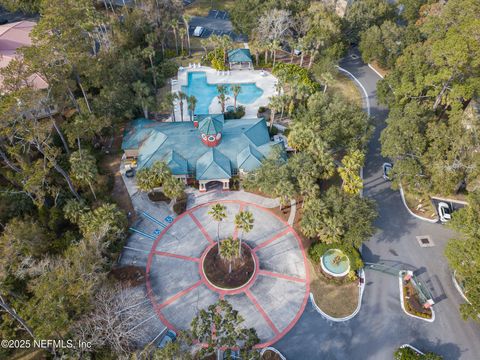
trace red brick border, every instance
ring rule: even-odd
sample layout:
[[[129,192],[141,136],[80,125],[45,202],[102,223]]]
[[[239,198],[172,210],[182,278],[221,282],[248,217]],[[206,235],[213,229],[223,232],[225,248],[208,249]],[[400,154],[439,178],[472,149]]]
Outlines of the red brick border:
[[[209,289],[218,293],[220,298],[224,298],[227,295],[233,295],[241,293],[245,293],[274,332],[275,336],[267,342],[259,344],[255,347],[260,348],[269,346],[279,340],[294,327],[303,313],[307,304],[310,290],[310,275],[304,248],[300,238],[293,228],[283,219],[268,209],[256,204],[238,200],[220,200],[204,203],[190,209],[180,215],[161,232],[154,242],[148,257],[146,268],[146,280],[147,294],[153,306],[158,317],[164,325],[176,331],[174,326],[166,319],[161,310],[194,289],[203,284],[205,284]],[[241,210],[246,206],[250,206],[266,212],[278,219],[282,223],[287,226],[287,229],[275,234],[273,237],[263,242],[252,249],[252,253],[255,257],[256,263],[256,269],[254,275],[247,284],[239,289],[231,290],[221,290],[210,285],[204,276],[203,271],[199,269],[201,279],[194,284],[169,298],[161,304],[157,304],[152,288],[150,280],[150,272],[154,255],[165,256],[169,256],[199,263],[200,268],[202,264],[202,260],[206,253],[205,251],[200,259],[186,256],[156,251],[158,244],[165,233],[179,220],[188,215],[195,223],[210,244],[208,248],[215,246],[216,244],[198,220],[192,213],[198,209],[216,203],[231,203],[240,204]],[[268,315],[255,298],[249,289],[255,282],[258,275],[276,277],[291,281],[302,282],[306,283],[306,288],[304,298],[300,308],[295,317],[283,331],[279,331]],[[302,253],[304,263],[306,278],[303,279],[259,269],[259,260],[255,252],[266,246],[290,232],[294,235]]]

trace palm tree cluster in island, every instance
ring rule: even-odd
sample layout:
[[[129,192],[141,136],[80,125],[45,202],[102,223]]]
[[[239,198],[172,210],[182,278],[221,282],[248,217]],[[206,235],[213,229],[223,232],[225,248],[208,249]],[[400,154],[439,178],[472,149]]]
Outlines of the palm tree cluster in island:
[[[220,223],[227,218],[226,206],[217,202],[216,204],[212,206],[208,213],[217,224],[217,239],[218,253],[223,260],[229,262],[229,274],[232,270],[232,264],[235,264],[235,261],[242,258],[242,239],[244,235],[252,230],[254,225],[254,220],[252,212],[240,210],[235,216],[234,222],[236,230],[241,232],[241,237],[230,236],[220,241]]]

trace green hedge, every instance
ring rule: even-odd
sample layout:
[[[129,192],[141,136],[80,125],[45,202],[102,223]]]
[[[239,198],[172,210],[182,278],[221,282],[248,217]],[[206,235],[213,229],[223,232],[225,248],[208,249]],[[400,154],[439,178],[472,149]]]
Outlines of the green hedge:
[[[442,360],[443,358],[442,356],[432,353],[427,353],[424,355],[420,355],[415,351],[410,348],[406,347],[404,348],[400,348],[395,351],[394,355],[394,359],[397,360]]]
[[[226,120],[231,119],[241,119],[245,114],[245,107],[241,105],[238,105],[236,111],[228,111],[224,113],[224,117]]]
[[[338,249],[345,253],[349,258],[351,270],[354,271],[361,269],[364,265],[360,253],[357,249],[352,246],[339,244],[327,244],[318,242],[309,247],[308,253],[313,262],[319,263],[321,258],[325,253],[327,251],[331,249]]]

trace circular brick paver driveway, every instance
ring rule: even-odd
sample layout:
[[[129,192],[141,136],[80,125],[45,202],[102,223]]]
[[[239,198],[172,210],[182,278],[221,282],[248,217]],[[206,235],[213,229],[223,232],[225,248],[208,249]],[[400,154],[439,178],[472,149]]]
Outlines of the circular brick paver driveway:
[[[154,242],[148,258],[147,267],[147,288],[150,299],[159,318],[167,326],[177,330],[189,330],[191,321],[200,309],[206,308],[221,298],[229,301],[245,320],[244,327],[254,327],[261,341],[260,347],[267,346],[277,341],[291,329],[301,316],[307,302],[309,291],[309,275],[304,250],[297,234],[287,223],[268,210],[257,205],[240,201],[217,201],[227,206],[227,218],[220,224],[220,238],[238,235],[233,222],[235,214],[242,210],[252,211],[255,220],[253,230],[241,238],[252,248],[258,262],[258,268],[252,280],[245,286],[233,291],[223,291],[210,285],[201,271],[202,254],[217,240],[217,223],[212,220],[208,212],[213,203],[204,204],[188,210],[180,216],[162,232]]]

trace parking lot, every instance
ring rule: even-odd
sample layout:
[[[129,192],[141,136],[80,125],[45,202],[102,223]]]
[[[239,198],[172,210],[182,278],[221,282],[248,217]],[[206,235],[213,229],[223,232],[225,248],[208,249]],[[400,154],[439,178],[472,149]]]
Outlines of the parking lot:
[[[190,35],[193,35],[194,31],[196,27],[203,27],[204,29],[200,37],[203,38],[207,38],[212,35],[217,35],[219,36],[226,35],[231,37],[233,41],[243,42],[248,40],[247,36],[240,34],[235,33],[228,12],[224,11],[216,10],[210,10],[209,14],[205,17],[193,17],[190,21],[189,27]]]

